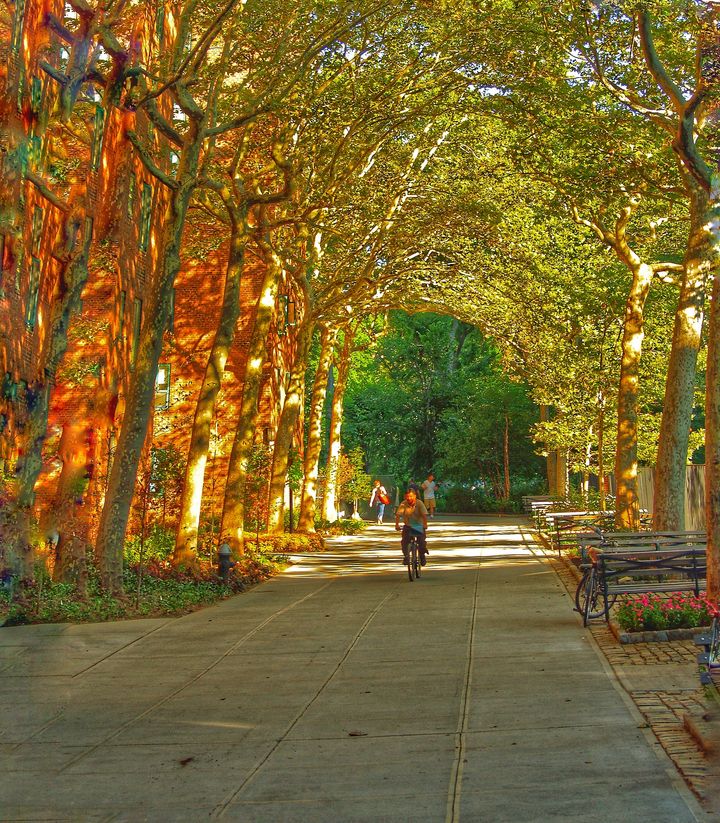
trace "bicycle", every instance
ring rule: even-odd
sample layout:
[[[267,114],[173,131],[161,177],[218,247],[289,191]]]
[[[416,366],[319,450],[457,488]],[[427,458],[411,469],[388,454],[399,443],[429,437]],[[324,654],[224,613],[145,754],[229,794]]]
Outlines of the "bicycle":
[[[418,537],[414,534],[411,534],[407,549],[406,560],[407,569],[410,582],[421,576],[421,562]]]
[[[614,594],[608,597],[606,609],[602,585],[594,563],[580,565],[583,573],[575,592],[575,609],[583,616],[583,625],[587,626],[589,620],[603,617],[615,603],[618,595]]]

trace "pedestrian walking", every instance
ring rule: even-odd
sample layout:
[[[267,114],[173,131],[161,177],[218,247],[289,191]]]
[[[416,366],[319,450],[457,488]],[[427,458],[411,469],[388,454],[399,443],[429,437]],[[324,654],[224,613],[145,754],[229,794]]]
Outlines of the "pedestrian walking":
[[[377,505],[377,524],[382,524],[386,505],[390,503],[390,499],[387,491],[379,479],[375,479],[369,503],[371,508],[375,505]]]
[[[430,518],[434,517],[436,506],[436,493],[440,485],[434,480],[434,475],[431,471],[428,475],[426,480],[422,483],[423,497]]]

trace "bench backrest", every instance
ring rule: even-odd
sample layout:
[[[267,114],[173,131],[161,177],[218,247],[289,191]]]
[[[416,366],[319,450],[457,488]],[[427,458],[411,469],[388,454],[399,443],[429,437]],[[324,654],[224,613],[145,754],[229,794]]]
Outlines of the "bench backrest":
[[[675,574],[694,580],[705,579],[707,564],[705,547],[693,545],[666,547],[658,543],[654,543],[641,547],[635,546],[613,547],[611,551],[600,548],[597,558],[598,566],[605,578],[614,578],[626,576],[637,577],[657,576]]]

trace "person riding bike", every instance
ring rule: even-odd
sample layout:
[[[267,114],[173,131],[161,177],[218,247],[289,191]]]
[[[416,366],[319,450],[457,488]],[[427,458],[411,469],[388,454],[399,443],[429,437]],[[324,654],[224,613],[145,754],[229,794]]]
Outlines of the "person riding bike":
[[[429,554],[426,545],[426,533],[428,526],[427,510],[423,502],[419,500],[416,488],[409,488],[405,495],[403,502],[398,506],[395,516],[395,526],[398,531],[402,530],[401,543],[403,555],[403,563],[408,563],[408,549],[411,536],[417,536],[421,561],[421,565],[426,565],[426,554]],[[401,516],[403,520],[403,525],[401,530],[400,521]]]

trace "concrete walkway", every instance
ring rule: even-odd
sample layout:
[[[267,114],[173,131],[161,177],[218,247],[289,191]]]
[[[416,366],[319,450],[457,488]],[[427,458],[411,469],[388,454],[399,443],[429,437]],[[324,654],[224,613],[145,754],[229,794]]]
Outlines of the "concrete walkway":
[[[303,557],[282,576],[218,606],[175,620],[144,620],[95,625],[0,628],[0,821],[41,821],[333,821],[571,821],[681,823],[704,819],[582,628],[554,572],[536,552],[528,530],[512,518],[442,518],[432,522],[430,562],[422,579],[411,584],[399,561],[398,540],[390,526],[369,528],[361,537],[333,540],[331,554]]]

